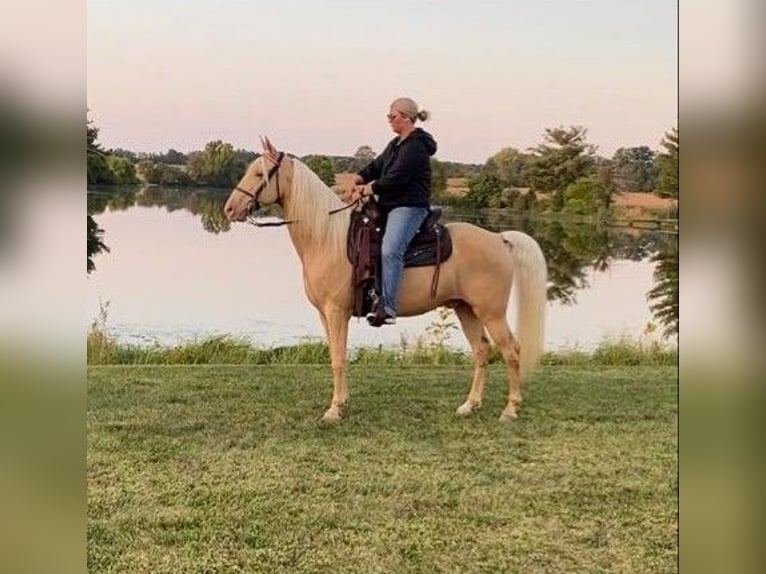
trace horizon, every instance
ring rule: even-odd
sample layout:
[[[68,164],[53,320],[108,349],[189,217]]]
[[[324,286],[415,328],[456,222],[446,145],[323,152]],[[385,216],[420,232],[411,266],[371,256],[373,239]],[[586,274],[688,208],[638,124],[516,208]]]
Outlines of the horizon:
[[[203,149],[208,141],[223,140],[238,149],[259,150],[258,135],[268,135],[277,147],[298,155],[352,156],[360,146],[368,145],[378,154],[393,136],[385,119],[389,103],[398,96],[410,96],[433,115],[429,121],[416,124],[433,134],[439,146],[435,157],[441,161],[481,164],[505,147],[525,152],[543,142],[545,128],[583,126],[598,155],[610,158],[618,148],[644,146],[657,151],[665,134],[677,125],[678,75],[677,4],[654,0],[630,3],[553,1],[531,5],[491,0],[479,3],[391,0],[387,3],[295,0],[288,11],[276,1],[216,3],[136,0],[128,5],[88,0],[88,116],[99,129],[98,142],[106,149],[118,148],[149,154],[175,149],[184,153]]]

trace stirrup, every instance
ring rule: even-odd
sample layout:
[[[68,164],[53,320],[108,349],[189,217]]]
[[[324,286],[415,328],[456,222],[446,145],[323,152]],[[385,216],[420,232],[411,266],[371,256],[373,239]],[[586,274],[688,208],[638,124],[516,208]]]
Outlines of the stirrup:
[[[369,324],[374,327],[379,327],[385,324],[390,325],[396,324],[396,317],[394,316],[388,315],[382,307],[379,307],[377,311],[369,313],[366,317]]]

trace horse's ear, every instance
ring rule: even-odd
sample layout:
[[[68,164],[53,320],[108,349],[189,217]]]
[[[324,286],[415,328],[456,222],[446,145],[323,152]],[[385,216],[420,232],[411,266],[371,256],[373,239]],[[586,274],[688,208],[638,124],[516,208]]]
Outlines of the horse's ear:
[[[259,136],[261,143],[264,156],[272,161],[276,162],[278,156],[278,152],[275,147],[268,138],[269,137]]]
[[[267,150],[269,154],[276,158],[278,156],[278,152],[274,145],[272,144],[268,138],[269,137],[264,137],[265,143],[265,147]]]

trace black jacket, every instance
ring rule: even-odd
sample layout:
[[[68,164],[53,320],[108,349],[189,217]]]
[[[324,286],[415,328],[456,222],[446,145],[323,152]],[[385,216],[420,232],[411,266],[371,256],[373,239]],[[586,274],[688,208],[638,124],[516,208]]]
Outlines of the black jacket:
[[[402,142],[397,136],[390,141],[382,153],[359,172],[365,183],[373,181],[372,188],[373,193],[378,196],[380,207],[386,211],[398,206],[407,206],[428,207],[431,188],[431,174],[430,157],[436,152],[437,144],[431,135],[420,128],[415,128]]]

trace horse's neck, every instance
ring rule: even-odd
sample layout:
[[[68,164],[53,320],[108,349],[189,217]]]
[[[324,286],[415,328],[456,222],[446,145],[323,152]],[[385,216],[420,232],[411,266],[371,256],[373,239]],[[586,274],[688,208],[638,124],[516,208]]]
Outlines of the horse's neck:
[[[316,250],[316,242],[312,240],[313,236],[295,228],[295,224],[288,226],[290,238],[297,253],[305,267],[307,260],[309,261],[313,258],[313,254]]]
[[[291,240],[304,268],[313,267],[336,266],[347,262],[345,249],[340,249],[337,241],[328,236],[324,228],[313,226],[299,220],[287,227]],[[284,206],[286,213],[293,213],[290,204],[286,202]],[[343,217],[343,214],[337,214],[338,217]]]

